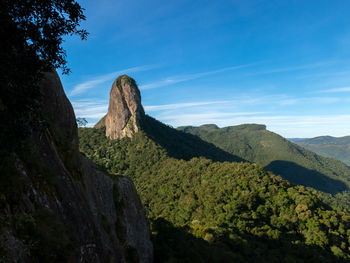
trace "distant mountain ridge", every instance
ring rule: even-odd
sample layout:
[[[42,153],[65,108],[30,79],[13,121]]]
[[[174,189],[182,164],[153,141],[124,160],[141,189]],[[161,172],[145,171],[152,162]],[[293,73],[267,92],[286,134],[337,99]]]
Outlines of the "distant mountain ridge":
[[[243,159],[261,164],[268,170],[280,175],[284,178],[294,183],[312,187],[319,190],[332,194],[348,190],[350,186],[350,168],[339,161],[318,155],[295,144],[289,141],[277,134],[266,130],[266,125],[252,124],[246,124],[235,126],[220,128],[212,124],[208,124],[197,127],[189,126],[178,127],[177,129],[198,136],[204,140],[213,144],[222,149]]]
[[[307,149],[315,152],[323,156],[328,157],[334,158],[339,160],[350,166],[350,136],[339,137],[325,136],[319,136],[314,138],[300,139],[301,140],[295,139],[288,139],[291,141]]]
[[[317,137],[316,137],[304,140],[302,141],[312,144],[326,144],[343,145],[350,145],[350,136],[339,137],[325,136],[319,136]]]

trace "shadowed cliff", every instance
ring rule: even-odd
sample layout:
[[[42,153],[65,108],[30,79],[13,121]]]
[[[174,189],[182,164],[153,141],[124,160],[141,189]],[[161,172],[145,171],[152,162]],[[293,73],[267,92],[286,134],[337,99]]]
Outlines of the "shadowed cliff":
[[[58,76],[56,72],[45,74],[45,78],[39,84],[42,95],[40,99],[41,109],[37,125],[32,125],[29,136],[22,138],[23,144],[14,152],[1,148],[0,185],[0,256],[7,262],[147,262],[152,262],[153,252],[148,221],[145,216],[145,212],[132,181],[127,177],[110,176],[99,171],[91,161],[79,153],[77,129],[73,108],[65,95]]]

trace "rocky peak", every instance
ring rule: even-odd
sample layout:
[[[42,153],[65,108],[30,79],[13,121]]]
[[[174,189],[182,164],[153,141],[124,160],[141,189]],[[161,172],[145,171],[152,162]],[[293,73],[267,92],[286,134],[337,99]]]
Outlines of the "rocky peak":
[[[141,95],[135,80],[126,75],[122,75],[115,80],[111,88],[108,112],[95,126],[95,128],[106,127],[106,136],[112,139],[119,139],[125,137],[132,137],[134,133],[138,132],[140,128],[140,122],[145,114],[141,102]]]

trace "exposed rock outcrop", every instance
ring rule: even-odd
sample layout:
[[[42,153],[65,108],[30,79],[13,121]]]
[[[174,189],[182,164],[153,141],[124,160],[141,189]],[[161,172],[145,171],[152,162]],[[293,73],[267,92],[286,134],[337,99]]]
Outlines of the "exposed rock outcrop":
[[[108,112],[95,126],[95,128],[106,127],[106,136],[112,139],[119,139],[125,137],[132,137],[134,133],[138,132],[140,128],[140,123],[145,114],[141,102],[141,96],[135,80],[126,75],[122,75],[115,80],[111,88]]]
[[[42,95],[42,113],[44,126],[33,127],[28,146],[29,155],[21,152],[7,153],[12,156],[8,161],[7,167],[14,167],[13,174],[8,174],[8,178],[16,176],[16,199],[12,198],[9,193],[0,194],[0,207],[5,209],[0,210],[0,261],[11,262],[117,262],[153,262],[153,248],[150,239],[149,225],[139,197],[131,180],[126,177],[119,177],[107,175],[96,168],[95,164],[79,153],[77,130],[74,113],[71,105],[65,95],[57,73],[48,73],[40,84]],[[132,86],[123,82],[122,86],[127,91],[123,95],[130,111],[129,115],[140,114],[143,109],[131,103],[131,96],[140,98],[139,94],[133,93]]]
[[[65,93],[58,74],[55,70],[54,72],[45,73],[45,77],[42,79],[40,84],[42,96],[41,103],[42,109],[42,113],[45,119],[56,126],[57,130],[61,132],[62,137],[64,137],[72,146],[76,150],[78,150],[79,138],[78,139],[77,125],[75,115],[72,106]]]

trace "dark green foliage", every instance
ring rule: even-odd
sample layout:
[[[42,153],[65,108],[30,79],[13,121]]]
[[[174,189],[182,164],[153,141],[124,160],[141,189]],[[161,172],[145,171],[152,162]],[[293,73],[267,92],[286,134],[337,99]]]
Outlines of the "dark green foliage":
[[[131,263],[136,263],[140,262],[139,256],[137,251],[136,248],[128,246],[124,249],[126,262]]]
[[[310,262],[340,262],[350,258],[348,248],[350,239],[350,216],[342,212],[333,210],[321,201],[318,192],[313,193],[303,186],[294,186],[281,178],[263,170],[261,165],[246,163],[214,162],[206,158],[178,159],[169,156],[174,149],[164,148],[156,143],[143,132],[136,133],[133,139],[126,138],[113,141],[106,138],[103,129],[91,129],[85,128],[79,130],[81,150],[89,157],[112,173],[126,175],[133,179],[151,221],[157,262]],[[158,127],[166,136],[164,127]]]
[[[340,137],[339,138],[328,136],[322,136],[313,138],[297,141],[290,139],[295,143],[305,148],[323,156],[328,157],[334,158],[339,160],[350,166],[350,136]]]
[[[329,194],[321,192],[319,192],[320,196],[324,202],[328,204],[333,208],[338,210],[345,211],[348,213],[350,213],[350,191],[343,191],[345,192],[338,193],[334,195]]]
[[[350,168],[339,161],[332,159],[323,157],[316,154],[290,142],[273,132],[267,131],[265,125],[249,124],[221,128],[210,125],[205,125],[198,127],[179,127],[178,130],[193,134],[198,136],[204,140],[214,144],[218,147],[230,153],[238,156],[249,161],[258,163],[264,166],[267,170],[271,171],[296,184],[300,184],[311,187],[328,193],[335,194],[349,189],[350,185]]]
[[[141,125],[144,132],[154,141],[161,146],[167,151],[168,155],[172,157],[181,159],[188,160],[194,157],[198,157],[202,156],[215,161],[237,161],[235,162],[245,161],[245,160],[234,155],[224,151],[212,144],[204,141],[199,138],[195,136],[178,131],[168,126],[149,116],[146,116]]]
[[[1,35],[12,36],[17,39],[7,38],[3,39],[2,45],[8,44],[8,49],[1,52],[11,51],[6,56],[10,56],[12,52],[29,52],[36,55],[41,61],[47,65],[52,65],[56,68],[61,67],[65,68],[66,64],[65,55],[65,51],[61,45],[63,41],[63,36],[69,34],[75,34],[85,39],[87,35],[86,31],[78,28],[82,20],[86,20],[81,7],[75,0],[64,0],[42,1],[33,0],[27,1],[1,0],[1,9],[2,33],[10,33]],[[26,50],[11,50],[10,46],[14,47],[17,43],[18,41]]]
[[[159,218],[152,222],[152,240],[155,252],[155,262],[186,262],[190,263],[195,262],[244,262],[244,258],[231,252],[229,248],[224,245],[224,243],[207,241],[200,237],[197,237],[190,233],[190,227],[176,227],[168,221],[162,218]]]
[[[21,145],[21,139],[29,135],[33,126],[39,126],[43,123],[40,114],[40,92],[37,85],[42,77],[42,72],[49,71],[61,67],[64,71],[68,71],[66,66],[65,51],[62,47],[63,36],[75,34],[85,39],[87,34],[85,30],[78,29],[80,22],[85,19],[79,4],[73,0],[56,0],[50,1],[30,0],[26,1],[10,0],[0,0],[0,34],[1,38],[0,45],[0,55],[1,59],[0,68],[0,117],[1,121],[0,126],[0,143],[2,147],[12,150]]]
[[[76,117],[77,126],[80,127],[85,127],[87,125],[88,121],[84,118],[82,118],[78,117],[77,119]]]

